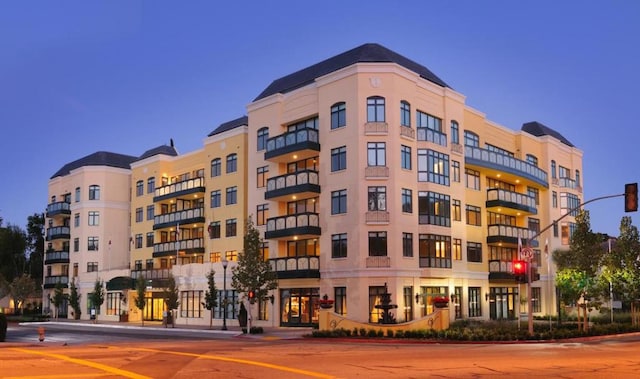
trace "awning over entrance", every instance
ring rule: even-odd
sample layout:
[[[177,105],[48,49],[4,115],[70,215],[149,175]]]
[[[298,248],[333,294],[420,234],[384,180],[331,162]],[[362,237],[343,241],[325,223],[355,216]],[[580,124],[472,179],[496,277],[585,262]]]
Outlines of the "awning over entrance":
[[[119,276],[113,278],[107,282],[106,287],[107,291],[110,291],[134,289],[134,281],[131,277]]]

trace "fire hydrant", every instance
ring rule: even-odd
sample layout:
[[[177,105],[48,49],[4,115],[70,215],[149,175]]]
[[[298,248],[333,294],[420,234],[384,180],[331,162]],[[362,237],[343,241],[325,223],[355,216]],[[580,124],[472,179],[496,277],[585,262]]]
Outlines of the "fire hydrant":
[[[42,342],[45,340],[45,328],[43,327],[39,327],[38,329],[39,341]]]

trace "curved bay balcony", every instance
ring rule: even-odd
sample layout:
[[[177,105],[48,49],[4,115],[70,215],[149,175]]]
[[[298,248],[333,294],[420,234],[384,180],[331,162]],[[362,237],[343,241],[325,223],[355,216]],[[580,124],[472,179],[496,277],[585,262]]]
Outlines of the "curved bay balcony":
[[[203,177],[199,177],[166,185],[155,189],[153,202],[156,202],[195,193],[205,193],[205,182]]]
[[[70,227],[66,226],[57,226],[55,227],[51,227],[47,229],[47,233],[46,237],[47,241],[50,241],[60,239],[69,239],[70,237]]]
[[[313,278],[320,278],[319,260],[319,256],[304,256],[302,257],[286,257],[269,259],[269,262],[272,268],[276,273],[278,279]]]
[[[506,225],[493,224],[488,226],[487,243],[492,244],[500,243],[514,246],[518,246],[518,239],[522,238],[524,243],[530,243],[534,248],[538,246],[538,240],[529,240],[537,233],[526,228]]]
[[[318,196],[321,192],[319,181],[319,175],[317,171],[309,170],[304,170],[297,172],[278,176],[268,179],[265,194],[265,199],[280,201],[290,200],[290,196],[295,195],[297,200],[301,200]]]
[[[301,239],[317,237],[321,234],[321,229],[319,226],[319,214],[317,213],[308,212],[276,217],[267,219],[265,235],[265,239],[276,239],[297,236]]]
[[[537,214],[537,207],[535,198],[528,195],[502,189],[494,188],[487,190],[486,208],[501,208],[503,214],[514,215],[520,212],[531,214]]]
[[[165,268],[163,269],[158,269],[136,270],[131,271],[131,277],[133,282],[135,283],[139,277],[143,277],[147,283],[147,285],[153,288],[166,288],[169,282],[168,279],[171,273],[171,269]]]
[[[513,272],[513,262],[511,261],[489,260],[489,277],[488,277],[490,281],[496,281],[500,282],[509,281],[511,282],[515,280]]]
[[[71,213],[71,204],[67,202],[56,202],[48,204],[46,212],[46,217],[51,218],[57,215],[70,215]]]
[[[177,241],[173,241],[154,244],[153,251],[153,258],[165,257],[169,257],[176,256],[180,252],[184,252],[185,254],[204,253],[204,238],[197,238],[195,239],[190,239]]]
[[[480,148],[471,146],[465,146],[465,164],[508,173],[528,180],[536,183],[546,188],[549,187],[548,177],[545,171],[530,163],[511,156]]]
[[[205,223],[205,215],[204,208],[193,208],[190,209],[164,214],[154,216],[154,222],[153,229],[155,230],[169,227],[173,227],[179,224],[184,224]]]
[[[55,288],[58,283],[62,284],[63,289],[68,287],[69,279],[70,278],[66,275],[59,275],[57,276],[46,276],[44,279],[43,287],[46,289],[51,288]]]
[[[286,133],[267,139],[266,151],[263,158],[270,161],[283,163],[293,160],[301,160],[317,156],[320,149],[319,138],[319,134],[318,130],[310,128],[306,128]],[[295,153],[296,157],[292,159],[289,155]]]
[[[66,250],[62,250],[58,251],[50,250],[46,252],[45,251],[44,264],[69,263],[70,262],[69,251],[67,248]]]

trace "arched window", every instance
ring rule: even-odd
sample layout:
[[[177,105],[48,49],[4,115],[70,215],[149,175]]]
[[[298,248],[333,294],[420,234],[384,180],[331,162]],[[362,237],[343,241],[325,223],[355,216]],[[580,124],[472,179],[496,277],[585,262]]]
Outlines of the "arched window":
[[[451,122],[451,143],[454,144],[459,144],[459,125],[457,121],[453,120]]]
[[[144,193],[144,182],[141,180],[140,180],[136,182],[136,196],[142,196]]]
[[[464,134],[465,141],[465,146],[478,147],[479,147],[479,136],[471,131],[466,131],[465,129]]]
[[[335,104],[331,108],[331,129],[335,129],[346,126],[346,105],[343,101]]]
[[[531,164],[537,167],[538,165],[538,161],[537,157],[531,154],[526,154],[526,161]]]
[[[147,181],[147,193],[154,193],[155,189],[155,177],[149,177]]]
[[[238,171],[237,170],[237,154],[233,153],[234,154],[230,154],[227,156],[226,167],[226,173],[230,173]]]
[[[211,177],[216,177],[221,175],[221,160],[220,158],[216,158],[211,161]]]
[[[411,127],[411,108],[410,104],[406,101],[402,100],[400,104],[400,113],[401,117],[400,124],[402,126]]]
[[[552,179],[556,179],[557,178],[556,169],[556,164],[555,160],[552,160],[551,163],[551,175]]]
[[[75,202],[80,202],[81,198],[81,191],[80,187],[76,187],[75,192]]]
[[[100,198],[100,186],[98,185],[90,185],[89,188],[89,200],[99,200]]]
[[[385,122],[385,98],[378,96],[375,96],[367,98],[367,122]]]
[[[265,150],[267,145],[267,141],[269,137],[269,132],[268,127],[262,127],[264,128],[260,128],[257,132],[257,151]]]

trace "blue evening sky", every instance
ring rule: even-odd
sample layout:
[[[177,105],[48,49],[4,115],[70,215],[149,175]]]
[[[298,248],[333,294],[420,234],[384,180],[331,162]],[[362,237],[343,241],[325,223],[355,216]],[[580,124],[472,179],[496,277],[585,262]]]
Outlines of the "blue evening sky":
[[[536,120],[558,131],[584,152],[583,182],[585,199],[622,193],[626,182],[640,182],[638,108],[640,77],[640,1],[466,1],[240,1],[59,1],[1,0],[0,5],[0,163],[0,216],[7,222],[25,227],[28,215],[44,211],[47,203],[47,184],[50,176],[66,163],[100,150],[139,156],[146,150],[174,140],[179,153],[200,149],[207,134],[222,123],[246,114],[246,106],[273,80],[367,42],[376,42],[426,66],[467,98],[467,104],[487,114],[488,119],[517,131],[524,122]],[[623,211],[622,197],[589,204],[592,230],[617,235]]]

